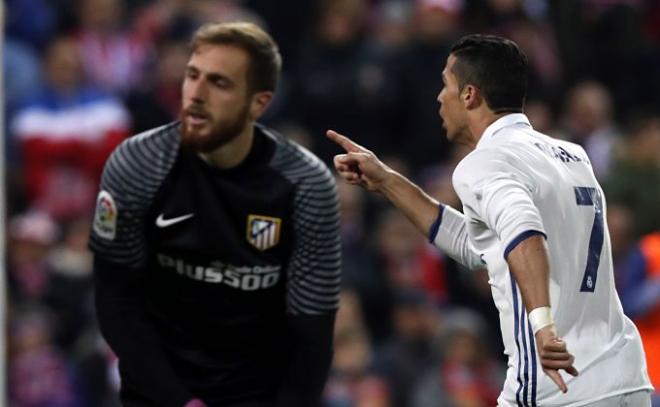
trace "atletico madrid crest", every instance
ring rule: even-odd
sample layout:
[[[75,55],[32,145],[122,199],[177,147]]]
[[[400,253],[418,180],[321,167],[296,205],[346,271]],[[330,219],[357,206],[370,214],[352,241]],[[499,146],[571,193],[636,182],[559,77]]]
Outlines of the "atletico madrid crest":
[[[249,215],[247,222],[247,241],[260,250],[266,250],[274,246],[279,242],[281,226],[281,218],[268,217],[259,215]]]

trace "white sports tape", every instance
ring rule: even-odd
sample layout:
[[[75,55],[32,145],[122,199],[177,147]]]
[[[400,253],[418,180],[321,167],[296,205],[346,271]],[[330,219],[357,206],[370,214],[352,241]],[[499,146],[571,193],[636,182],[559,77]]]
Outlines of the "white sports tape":
[[[541,329],[545,327],[554,324],[551,312],[551,308],[546,306],[547,307],[540,307],[536,308],[530,312],[528,318],[533,330],[534,334],[535,334]]]

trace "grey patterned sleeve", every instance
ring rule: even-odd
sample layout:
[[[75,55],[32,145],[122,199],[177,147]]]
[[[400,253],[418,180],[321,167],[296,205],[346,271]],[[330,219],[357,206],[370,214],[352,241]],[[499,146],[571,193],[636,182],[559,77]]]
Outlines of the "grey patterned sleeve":
[[[292,314],[320,315],[334,312],[338,307],[338,300],[341,281],[341,253],[339,229],[339,206],[335,181],[329,170],[319,159],[303,148],[288,142],[283,142],[274,158],[272,165],[294,184],[295,188],[292,217],[294,236],[293,251],[288,264],[288,304],[287,311]]]
[[[288,311],[293,314],[321,314],[331,312],[337,309],[341,278],[341,252],[339,230],[339,206],[335,181],[328,169],[321,162],[316,162],[297,187],[294,200],[293,225],[295,236],[292,256],[289,262]]]
[[[153,198],[176,159],[178,142],[177,128],[170,124],[133,137],[123,142],[112,154],[105,165],[95,211],[90,240],[90,247],[95,254],[108,261],[133,267],[142,267],[146,261],[146,247],[144,218]]]

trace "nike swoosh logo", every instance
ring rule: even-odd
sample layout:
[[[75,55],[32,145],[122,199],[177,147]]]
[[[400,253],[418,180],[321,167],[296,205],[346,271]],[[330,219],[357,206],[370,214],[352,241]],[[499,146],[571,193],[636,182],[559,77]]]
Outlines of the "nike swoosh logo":
[[[159,227],[164,228],[180,222],[188,219],[194,216],[194,214],[189,214],[173,218],[167,219],[165,219],[163,214],[161,213],[156,220],[156,225]]]

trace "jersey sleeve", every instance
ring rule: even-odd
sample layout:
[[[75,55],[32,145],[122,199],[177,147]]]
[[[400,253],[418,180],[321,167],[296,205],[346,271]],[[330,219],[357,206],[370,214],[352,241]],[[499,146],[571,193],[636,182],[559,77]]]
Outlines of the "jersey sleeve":
[[[94,216],[89,246],[94,253],[107,261],[132,267],[142,267],[146,262],[145,217],[152,200],[175,160],[177,153],[178,138],[175,125],[168,125],[133,137],[122,143],[111,155],[104,168]]]
[[[294,314],[323,314],[333,312],[337,309],[341,274],[341,254],[339,228],[339,206],[335,181],[326,166],[318,162],[315,170],[302,180],[297,187],[293,203],[293,227],[295,235],[292,254],[288,266],[288,312]]]
[[[537,187],[525,172],[524,163],[503,149],[489,149],[485,148],[474,152],[466,157],[458,166],[453,179],[455,189],[464,205],[465,210],[474,214],[476,219],[485,223],[489,229],[496,233],[504,249],[504,257],[526,236],[537,233],[545,235],[545,231],[541,216],[537,207],[534,202],[534,196]]]
[[[431,243],[441,250],[447,255],[469,269],[473,270],[486,267],[478,254],[470,243],[469,238],[466,231],[465,218],[463,214],[449,206],[444,205],[432,230],[430,238]]]

